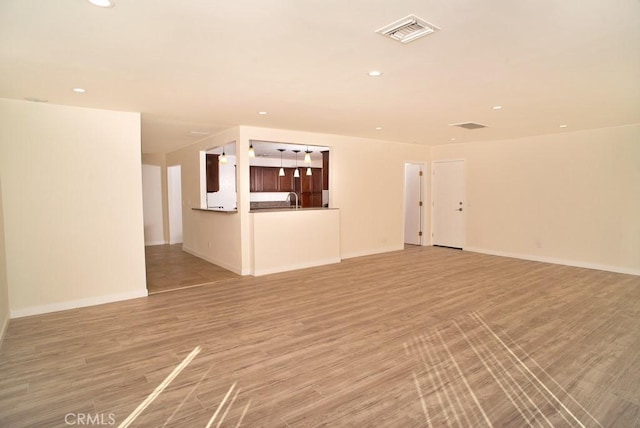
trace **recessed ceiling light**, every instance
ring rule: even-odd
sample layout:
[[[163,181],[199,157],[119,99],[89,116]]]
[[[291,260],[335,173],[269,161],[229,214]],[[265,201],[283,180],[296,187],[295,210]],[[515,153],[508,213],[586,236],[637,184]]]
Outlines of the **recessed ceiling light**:
[[[564,124],[559,126],[561,128],[567,128],[568,125]]]
[[[382,73],[381,71],[373,70],[368,73],[369,76],[374,77],[378,77],[382,75]]]
[[[73,91],[77,93],[86,93],[86,89],[80,88],[73,88]]]
[[[382,130],[384,128],[380,127],[377,127],[374,129],[378,130]]]
[[[495,110],[501,110],[503,107],[501,105],[498,105],[491,107]]]
[[[104,8],[111,8],[115,6],[115,4],[113,0],[88,0],[90,3],[96,6]]]
[[[265,111],[261,111],[257,113],[260,115],[265,115],[269,114]]]
[[[450,138],[450,141],[454,141],[457,139],[453,138]]]

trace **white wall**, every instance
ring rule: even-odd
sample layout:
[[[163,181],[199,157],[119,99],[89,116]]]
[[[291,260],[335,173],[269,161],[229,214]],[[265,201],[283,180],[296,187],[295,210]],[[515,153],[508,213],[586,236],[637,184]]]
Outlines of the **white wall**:
[[[630,273],[640,274],[640,125],[628,126],[523,138],[514,140],[469,143],[432,147],[433,160],[459,158],[466,159],[467,172],[466,241],[465,249],[503,255]]]
[[[9,297],[9,293],[7,277],[7,270],[5,245],[4,222],[2,192],[2,184],[0,178],[0,347],[1,345],[8,325],[10,313]]]
[[[146,296],[143,224],[139,114],[80,108],[2,99],[0,103],[0,173],[2,189],[7,275],[11,316],[15,317],[137,297]]]
[[[201,172],[201,151],[210,149],[231,143],[239,138],[238,128],[234,128],[220,134],[202,140],[189,146],[167,154],[167,165],[181,165],[182,172],[183,226],[183,250],[237,273],[249,274],[249,264],[243,265],[241,254],[241,235],[240,216],[236,213],[225,213],[194,210],[191,208],[201,208],[201,202],[205,197],[206,190],[202,187]],[[237,162],[242,162],[242,158],[237,155]],[[239,209],[243,208],[238,204]]]
[[[403,208],[404,170],[404,162],[412,162],[428,164],[430,157],[429,148],[425,146],[326,134],[240,126],[241,143],[237,150],[242,154],[248,150],[250,140],[294,142],[298,144],[330,147],[329,185],[330,191],[329,199],[330,207],[340,208],[340,235],[341,257],[346,258],[395,250],[404,249],[404,212]],[[244,191],[248,195],[249,168],[239,170],[239,175],[247,179],[247,187]],[[246,262],[250,263],[250,253],[244,255]],[[428,213],[425,213],[425,225],[429,222]],[[247,226],[246,232],[248,237],[251,232]]]
[[[404,243],[404,212],[403,208],[404,162],[429,163],[429,147],[423,146],[325,134],[241,126],[202,140],[192,145],[168,154],[166,160],[168,165],[181,165],[183,174],[183,198],[184,250],[240,274],[249,274],[253,265],[251,244],[253,236],[249,214],[251,195],[249,191],[249,165],[255,161],[247,156],[250,140],[294,142],[300,144],[330,147],[330,207],[340,208],[340,253],[343,258],[403,249]],[[200,152],[236,141],[237,187],[237,213],[232,214],[200,211],[191,209],[200,207],[203,196],[200,172],[201,166]],[[429,213],[425,210],[425,225],[429,222]]]
[[[199,151],[235,141],[238,166],[238,214],[214,214],[189,212],[192,237],[188,241],[211,261],[246,274],[252,262],[249,179],[249,159],[246,153],[251,140],[285,141],[330,147],[330,206],[340,209],[340,251],[343,258],[402,249],[404,238],[403,191],[405,162],[422,163],[426,165],[425,202],[430,200],[430,160],[464,158],[467,166],[467,225],[465,249],[505,255],[633,273],[640,273],[640,189],[640,125],[490,142],[471,143],[432,147],[315,133],[243,126],[180,151],[179,157],[198,174],[197,158]],[[187,187],[193,200],[197,201],[200,189],[196,177]],[[424,211],[425,236],[430,236],[430,209]]]
[[[142,171],[143,198],[144,230],[145,245],[161,245],[166,243],[164,239],[163,220],[162,191],[161,170],[160,166],[142,164]]]

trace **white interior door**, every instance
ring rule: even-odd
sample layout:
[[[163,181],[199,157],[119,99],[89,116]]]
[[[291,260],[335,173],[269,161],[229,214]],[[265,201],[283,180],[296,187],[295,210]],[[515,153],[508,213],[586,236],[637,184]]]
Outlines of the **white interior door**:
[[[417,245],[422,245],[422,172],[423,168],[421,164],[417,164],[405,163],[404,200],[404,242],[408,244]]]
[[[183,243],[182,208],[181,179],[181,165],[167,167],[167,174],[168,194],[169,228],[169,243],[172,244]]]
[[[432,171],[432,244],[436,245],[463,249],[465,237],[465,160],[455,160],[453,161],[434,161]]]

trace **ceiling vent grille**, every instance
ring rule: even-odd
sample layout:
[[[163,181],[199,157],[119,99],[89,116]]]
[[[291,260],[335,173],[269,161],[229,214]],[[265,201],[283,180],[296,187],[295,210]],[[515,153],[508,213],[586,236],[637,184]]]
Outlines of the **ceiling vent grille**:
[[[470,130],[483,128],[487,127],[487,125],[471,122],[466,122],[462,123],[458,123],[448,125],[450,126],[454,126]]]
[[[410,15],[404,18],[403,18],[377,30],[376,33],[380,34],[402,43],[408,43],[422,37],[432,33],[440,29],[437,27],[414,15]]]

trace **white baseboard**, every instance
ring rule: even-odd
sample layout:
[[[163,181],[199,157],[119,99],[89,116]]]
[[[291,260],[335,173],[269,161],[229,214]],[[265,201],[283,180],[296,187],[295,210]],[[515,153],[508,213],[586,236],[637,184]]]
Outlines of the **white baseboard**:
[[[38,306],[29,307],[10,311],[10,318],[18,318],[35,315],[72,309],[103,304],[143,297],[147,297],[148,293],[146,289],[137,291],[125,293],[101,296],[94,297],[70,301]]]
[[[152,241],[148,242],[145,242],[145,246],[149,246],[164,245],[169,243],[166,241]]]
[[[379,248],[372,250],[368,250],[356,252],[346,253],[341,254],[341,259],[346,259],[378,254],[395,251],[400,251],[404,249],[404,243],[403,245],[391,247]]]
[[[506,252],[494,250],[490,250],[474,247],[465,247],[464,250],[466,251],[505,257],[556,264],[605,271],[640,276],[640,269],[629,268],[616,266],[598,264],[573,260],[560,259],[549,257],[525,254]]]
[[[295,270],[308,268],[332,264],[340,263],[341,259],[338,257],[323,260],[287,265],[265,269],[258,270],[253,273],[254,276],[259,276],[282,272],[292,271]]]
[[[242,271],[238,267],[229,265],[229,264],[214,259],[193,249],[189,248],[183,244],[183,251],[205,260],[213,264],[217,265],[226,269],[239,275],[243,275]]]
[[[1,326],[0,329],[0,349],[1,347],[4,339],[8,326],[10,318],[9,313],[7,313],[7,315],[3,321]]]

